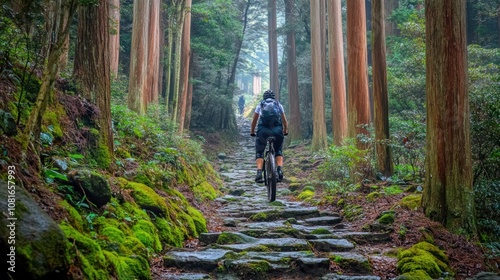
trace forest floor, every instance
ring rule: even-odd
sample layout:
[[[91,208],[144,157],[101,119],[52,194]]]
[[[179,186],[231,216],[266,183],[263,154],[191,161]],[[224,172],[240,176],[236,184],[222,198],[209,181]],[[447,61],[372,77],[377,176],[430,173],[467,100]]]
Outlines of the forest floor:
[[[449,261],[449,265],[455,273],[454,279],[470,279],[482,271],[486,271],[498,273],[499,256],[488,256],[487,250],[478,242],[474,240],[468,240],[464,237],[450,233],[440,224],[427,219],[420,207],[416,209],[398,208],[394,222],[388,230],[392,232],[390,242],[375,244],[360,245],[359,250],[365,252],[369,255],[374,253],[393,257],[370,258],[373,275],[378,275],[382,279],[393,279],[398,275],[396,253],[401,249],[406,249],[419,242],[431,240],[437,246],[446,252]],[[343,195],[342,197],[347,203],[339,207],[335,201],[325,201],[326,193],[321,187],[315,187],[315,199],[310,200],[315,206],[326,212],[345,214],[346,205],[354,204],[362,207],[362,214],[346,221],[352,230],[366,231],[383,212],[390,210],[404,197],[410,194],[406,192],[399,194],[380,197],[376,199],[366,199],[372,188],[368,185],[356,192]],[[290,148],[285,148],[285,176],[292,176],[303,182],[318,182],[317,167],[321,164],[322,158],[313,155],[310,151],[308,143],[304,143]],[[220,232],[231,229],[225,228],[217,210],[223,206],[216,201],[202,209],[206,218],[209,232]],[[239,147],[229,144],[221,139],[217,133],[212,135],[204,135],[206,142],[204,149],[211,152],[210,157],[216,157],[214,151],[222,151],[229,153]],[[192,248],[197,246],[197,240],[188,240],[185,246]],[[297,201],[296,194],[292,193],[284,199]],[[375,182],[371,185],[386,186],[388,182]],[[220,167],[214,159],[214,167],[217,171]],[[165,269],[158,266],[152,265],[152,269]],[[289,181],[285,180],[282,184],[288,187]],[[295,170],[296,174],[290,174],[289,170]]]

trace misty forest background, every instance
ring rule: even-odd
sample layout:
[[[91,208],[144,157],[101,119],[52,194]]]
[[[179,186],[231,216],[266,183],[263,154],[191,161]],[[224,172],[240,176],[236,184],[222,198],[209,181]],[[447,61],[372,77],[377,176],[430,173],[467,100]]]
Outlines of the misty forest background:
[[[291,130],[286,145],[307,144],[311,154],[323,159],[317,175],[325,192],[332,195],[353,191],[371,182],[411,182],[423,188],[421,205],[427,217],[442,224],[451,232],[476,240],[497,257],[500,249],[500,0],[434,1],[410,0],[371,1],[239,0],[57,0],[0,0],[0,150],[1,180],[10,181],[8,166],[16,166],[17,189],[27,189],[31,196],[72,241],[63,246],[81,248],[82,254],[68,249],[67,256],[86,275],[103,276],[107,261],[117,263],[124,259],[147,271],[147,257],[167,246],[182,246],[184,241],[206,231],[206,220],[198,209],[216,197],[222,184],[210,161],[218,152],[232,150],[238,133],[237,99],[243,95],[246,100],[244,117],[250,117],[264,90],[273,88],[286,111]],[[110,236],[110,227],[126,234],[153,229],[160,232],[152,241],[130,239],[121,253],[108,252],[97,262],[92,253],[89,236]],[[109,189],[108,196],[95,199],[78,188],[85,176],[98,178],[91,185]],[[445,2],[453,3],[451,20],[443,12]],[[127,224],[120,229],[112,219],[125,220]],[[25,252],[18,255],[29,263],[29,254]],[[132,253],[140,254],[139,259],[129,259]],[[217,151],[206,148],[218,143]]]

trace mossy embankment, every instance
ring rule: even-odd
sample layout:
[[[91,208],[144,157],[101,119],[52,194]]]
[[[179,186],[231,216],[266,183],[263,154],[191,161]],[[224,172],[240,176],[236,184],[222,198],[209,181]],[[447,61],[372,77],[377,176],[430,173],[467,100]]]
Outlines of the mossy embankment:
[[[196,141],[177,133],[174,125],[160,115],[139,116],[122,105],[112,105],[114,139],[114,155],[100,152],[92,139],[98,139],[97,110],[93,105],[73,95],[57,94],[53,104],[49,105],[43,117],[41,129],[41,144],[38,161],[27,168],[38,173],[20,179],[36,183],[37,192],[44,197],[33,196],[38,202],[49,206],[43,208],[62,230],[67,239],[67,247],[64,257],[69,265],[66,274],[72,279],[151,279],[150,259],[171,247],[182,247],[185,241],[207,231],[207,223],[201,209],[216,197],[222,182],[203,152],[201,138]],[[2,159],[9,163],[16,163],[16,135],[9,140],[12,145],[4,154]]]

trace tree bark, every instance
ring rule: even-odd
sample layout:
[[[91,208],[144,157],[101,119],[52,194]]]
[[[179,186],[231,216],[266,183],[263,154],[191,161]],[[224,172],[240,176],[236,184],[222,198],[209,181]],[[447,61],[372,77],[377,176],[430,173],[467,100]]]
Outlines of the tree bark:
[[[181,68],[180,77],[181,79],[179,95],[180,95],[179,109],[178,126],[179,133],[183,134],[186,117],[187,104],[188,100],[189,80],[189,73],[191,52],[190,45],[191,18],[191,0],[186,0],[186,14],[184,19],[184,23],[182,35],[181,52]]]
[[[269,55],[270,79],[270,89],[276,93],[276,98],[279,99],[279,94],[280,88],[279,88],[278,65],[277,38],[276,8],[276,0],[268,0],[268,33]]]
[[[365,4],[365,0],[349,0],[347,3],[347,48],[348,70],[348,134],[350,138],[356,138],[358,134],[368,134],[368,130],[359,126],[370,124],[370,110],[368,84],[367,61],[366,21]],[[367,147],[358,140],[358,148],[365,148]]]
[[[330,76],[332,96],[331,101],[332,112],[333,138],[334,144],[339,146],[343,144],[344,139],[347,135],[347,119],[346,96],[345,73],[344,61],[343,40],[341,5],[341,0],[332,0],[328,2],[328,20],[329,56]]]
[[[160,56],[160,14],[161,0],[150,0],[149,17],[148,47],[147,74],[147,78],[146,87],[144,95],[146,105],[150,103],[158,103],[159,97],[159,86],[158,82],[159,78]]]
[[[174,49],[172,74],[173,80],[173,85],[172,90],[173,94],[172,103],[172,119],[174,122],[178,122],[179,98],[180,81],[181,69],[181,50],[182,34],[184,22],[185,14],[185,0],[180,0],[175,3],[175,11],[176,25],[174,31]]]
[[[131,50],[129,83],[128,102],[128,107],[140,115],[144,115],[146,112],[146,104],[144,94],[147,81],[147,77],[148,39],[149,15],[149,0],[134,0],[133,22],[132,33],[132,43]]]
[[[325,64],[322,50],[324,48],[322,36],[325,27],[320,25],[322,21],[321,16],[321,8],[325,6],[323,1],[310,1],[311,25],[311,57],[312,79],[312,99],[313,121],[313,130],[312,143],[311,147],[314,152],[328,148],[327,140],[325,114],[325,110],[324,105],[325,101],[324,82],[324,66]]]
[[[465,1],[447,0],[425,0],[426,26],[426,96],[427,117],[425,185],[423,194],[422,203],[426,216],[445,225],[453,233],[465,232],[473,235],[477,234],[474,209],[470,133],[470,117],[467,84],[467,65]]]
[[[109,0],[99,0],[98,5],[90,5],[80,6],[78,12],[79,19],[78,24],[78,36],[77,45],[75,53],[74,72],[74,76],[84,96],[93,103],[97,105],[100,113],[98,123],[100,134],[94,144],[93,151],[98,151],[99,156],[96,158],[103,167],[108,167],[113,153],[113,137],[111,127],[111,90],[109,42],[110,38],[109,33]],[[103,149],[107,149],[107,153],[103,155]]]
[[[293,29],[289,28],[287,32],[287,80],[289,103],[289,112],[290,121],[288,126],[289,128],[289,134],[288,141],[291,142],[303,139],[302,138],[300,106],[300,99],[298,89],[298,78],[296,58],[295,32]],[[294,10],[294,0],[284,0],[285,4],[285,20],[287,26],[292,26],[295,21]]]
[[[398,34],[398,30],[396,24],[389,20],[388,19],[391,15],[393,11],[397,9],[399,6],[399,0],[385,0],[384,3],[384,9],[385,17],[384,15],[385,25],[385,32],[387,36],[399,35]]]
[[[116,80],[118,76],[119,64],[120,39],[120,0],[110,0],[110,68],[112,79]]]
[[[384,0],[372,0],[372,68],[374,111],[374,120],[376,147],[375,145],[377,159],[378,169],[383,175],[387,177],[391,176],[393,172],[392,155],[389,144],[390,134],[389,125],[387,77],[386,62],[385,28],[384,11]]]

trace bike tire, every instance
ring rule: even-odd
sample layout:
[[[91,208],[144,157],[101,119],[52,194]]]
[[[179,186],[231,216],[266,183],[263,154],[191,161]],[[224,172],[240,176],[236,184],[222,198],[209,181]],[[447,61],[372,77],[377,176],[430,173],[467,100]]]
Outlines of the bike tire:
[[[267,158],[266,178],[267,184],[266,182],[268,198],[269,202],[271,202],[275,201],[276,197],[277,175],[276,168],[276,164],[274,155],[270,152]]]

